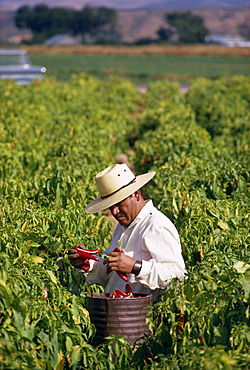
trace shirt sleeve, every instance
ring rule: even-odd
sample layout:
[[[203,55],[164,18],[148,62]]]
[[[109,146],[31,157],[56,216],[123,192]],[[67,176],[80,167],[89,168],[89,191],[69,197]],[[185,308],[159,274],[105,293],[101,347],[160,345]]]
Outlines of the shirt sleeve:
[[[107,266],[103,264],[103,259],[98,260],[100,261],[96,261],[90,260],[90,268],[88,272],[83,272],[85,276],[86,280],[86,282],[90,285],[94,284],[98,284],[104,286],[108,283],[109,279],[109,275],[107,275]]]
[[[138,281],[143,285],[153,290],[158,289],[156,288],[165,289],[169,284],[172,278],[178,278],[183,280],[186,272],[181,250],[181,245],[177,231],[169,219],[169,224],[163,226],[156,222],[151,223],[144,232],[142,239],[142,256],[149,256],[145,258],[142,257],[142,267],[140,272],[136,279]]]

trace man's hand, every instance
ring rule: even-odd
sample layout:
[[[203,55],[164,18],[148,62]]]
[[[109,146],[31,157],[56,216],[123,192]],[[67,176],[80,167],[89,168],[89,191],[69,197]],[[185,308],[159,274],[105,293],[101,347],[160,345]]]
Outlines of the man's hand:
[[[88,259],[84,260],[79,258],[79,255],[75,249],[69,249],[68,252],[68,258],[73,266],[77,268],[81,268],[85,263],[87,261],[86,265],[88,265],[89,262]]]
[[[94,254],[96,253],[100,253],[100,249],[89,250],[85,248],[84,244],[79,244],[81,245],[75,245],[73,249],[69,249],[68,251],[69,255],[69,259],[72,265],[75,267],[83,269],[86,273],[90,268],[90,264],[89,260],[91,259],[97,261],[101,259]],[[80,259],[81,263],[79,261]]]
[[[136,262],[136,259],[135,259],[124,254],[124,253],[114,251],[108,254],[110,257],[105,259],[103,263],[106,264],[108,264],[108,268],[109,268],[113,271],[119,271],[125,273],[129,273],[131,272],[135,262]]]

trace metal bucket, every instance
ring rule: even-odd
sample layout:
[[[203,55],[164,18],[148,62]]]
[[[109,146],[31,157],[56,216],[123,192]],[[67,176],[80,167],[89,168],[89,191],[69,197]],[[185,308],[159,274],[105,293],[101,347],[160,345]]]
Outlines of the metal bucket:
[[[151,310],[152,302],[152,295],[148,295],[134,298],[109,298],[103,293],[98,294],[87,295],[87,308],[89,312],[91,321],[96,326],[96,334],[93,340],[93,344],[96,345],[107,342],[106,337],[111,335],[124,336],[130,345],[134,345],[135,341],[138,343],[143,342],[143,334],[152,335],[146,324],[146,314]]]

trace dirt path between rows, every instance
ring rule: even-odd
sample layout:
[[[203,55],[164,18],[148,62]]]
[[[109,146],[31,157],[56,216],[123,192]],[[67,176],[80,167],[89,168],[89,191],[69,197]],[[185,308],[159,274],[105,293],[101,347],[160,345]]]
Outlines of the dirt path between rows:
[[[148,86],[147,84],[137,84],[136,87],[140,92],[145,93],[147,92]],[[181,86],[180,84],[180,89],[181,93],[185,95],[189,90],[190,86],[189,84],[182,84]]]

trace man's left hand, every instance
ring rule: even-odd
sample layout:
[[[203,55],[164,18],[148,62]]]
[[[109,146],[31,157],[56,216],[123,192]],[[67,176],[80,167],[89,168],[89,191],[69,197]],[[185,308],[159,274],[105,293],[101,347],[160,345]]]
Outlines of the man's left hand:
[[[128,256],[122,252],[123,253],[114,251],[108,254],[110,257],[104,260],[103,264],[108,264],[108,267],[113,271],[119,271],[125,273],[131,273],[133,267],[135,262],[136,262],[136,259],[133,258]]]

